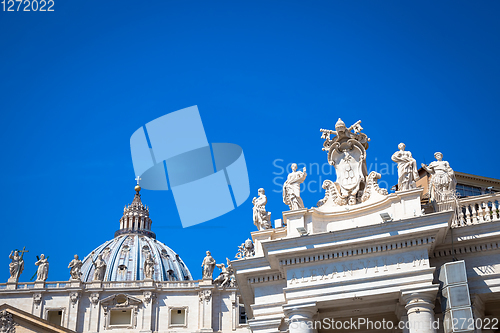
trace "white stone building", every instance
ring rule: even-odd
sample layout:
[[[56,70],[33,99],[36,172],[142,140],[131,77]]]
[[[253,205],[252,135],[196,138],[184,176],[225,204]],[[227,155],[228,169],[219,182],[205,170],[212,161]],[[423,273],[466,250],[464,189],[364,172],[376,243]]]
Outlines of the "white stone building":
[[[120,228],[112,239],[99,246],[81,262],[81,277],[65,281],[38,281],[31,283],[18,283],[16,278],[11,278],[8,283],[0,284],[0,332],[100,332],[107,331],[120,333],[131,332],[248,332],[243,307],[239,302],[239,295],[233,279],[224,285],[213,282],[211,278],[193,282],[192,276],[180,257],[168,247],[156,239],[156,235],[151,230],[151,220],[149,216],[149,208],[142,204],[138,185],[132,204],[126,207],[120,222]],[[151,279],[146,275],[144,263],[149,254],[154,262]],[[99,260],[100,255],[105,264],[101,276],[95,273],[95,265]],[[12,331],[7,331],[14,322],[18,326]]]
[[[499,330],[500,304],[500,223],[498,181],[494,179],[491,193],[471,197],[456,198],[455,191],[456,178],[448,163],[442,160],[442,154],[436,154],[438,160],[425,167],[432,178],[426,189],[430,187],[430,212],[423,209],[422,201],[424,188],[415,186],[418,179],[416,162],[402,145],[392,159],[398,163],[400,191],[389,194],[378,188],[377,180],[381,176],[373,172],[367,175],[365,162],[368,138],[362,132],[359,122],[348,128],[339,118],[335,131],[322,130],[329,163],[336,168],[337,181],[324,181],[325,198],[318,203],[318,207],[305,208],[296,190],[306,175],[306,170],[298,171],[294,167],[284,186],[284,201],[292,210],[283,213],[282,219],[275,221],[275,228],[260,228],[251,234],[256,254],[232,262],[253,333],[306,333],[334,331],[387,332],[490,332]],[[443,327],[443,319],[446,314],[447,324],[462,319],[455,328]],[[261,212],[265,217],[265,208],[257,207]]]

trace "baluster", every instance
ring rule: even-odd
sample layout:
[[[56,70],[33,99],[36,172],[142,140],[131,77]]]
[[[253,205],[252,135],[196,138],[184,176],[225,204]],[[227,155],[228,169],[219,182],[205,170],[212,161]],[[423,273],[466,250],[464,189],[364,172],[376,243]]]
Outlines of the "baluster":
[[[484,222],[484,213],[482,208],[482,204],[480,201],[478,204],[478,208],[477,212],[478,220],[479,223]]]
[[[465,205],[466,213],[466,224],[468,225],[472,224],[471,219],[471,215],[469,207],[469,204],[467,204]]]
[[[465,226],[464,216],[463,209],[464,211],[464,207],[463,205],[459,205],[458,209],[459,213],[457,222],[458,226]]]
[[[485,221],[489,221],[488,222],[491,220],[489,204],[488,205],[488,201],[484,202],[483,201],[484,213]]]
[[[500,210],[499,212],[500,206],[500,202],[498,201],[493,200],[492,203],[492,208],[493,212],[492,216],[493,220],[500,219]],[[496,205],[495,203],[496,201]]]
[[[472,202],[471,207],[472,223],[475,224],[477,224],[478,223],[478,219],[476,213],[476,205],[477,204],[473,203]]]

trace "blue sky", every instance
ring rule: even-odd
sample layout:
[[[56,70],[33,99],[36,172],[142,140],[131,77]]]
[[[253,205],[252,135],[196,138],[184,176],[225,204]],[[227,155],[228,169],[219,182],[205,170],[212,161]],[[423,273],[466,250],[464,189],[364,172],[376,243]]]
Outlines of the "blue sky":
[[[339,116],[349,125],[359,120],[371,140],[366,159],[372,170],[386,167],[399,142],[404,142],[419,164],[432,161],[434,152],[440,151],[455,170],[500,179],[497,128],[500,120],[499,1],[214,1],[69,1],[55,0],[54,12],[0,12],[0,110],[2,118],[0,173],[2,177],[2,241],[0,245],[0,283],[8,279],[8,255],[12,249],[28,247],[22,281],[28,281],[36,271],[35,255],[49,255],[51,282],[69,279],[67,265],[75,253],[83,257],[114,235],[125,204],[132,202],[135,182],[128,141],[134,130],[161,115],[197,104],[210,142],[231,142],[243,147],[250,179],[251,195],[246,203],[224,216],[190,228],[182,229],[171,192],[142,191],[143,202],[149,205],[157,238],[179,253],[196,279],[201,277],[200,263],[208,249],[219,263],[234,257],[238,247],[254,230],[251,200],[260,186],[266,189],[273,220],[285,210],[278,184],[286,177],[281,168],[292,162],[321,167],[327,161],[319,128],[333,129]],[[313,207],[322,196],[321,181],[336,176],[314,171],[306,178],[309,189],[302,194],[306,206]],[[391,186],[397,182],[397,175],[389,171],[381,179]]]

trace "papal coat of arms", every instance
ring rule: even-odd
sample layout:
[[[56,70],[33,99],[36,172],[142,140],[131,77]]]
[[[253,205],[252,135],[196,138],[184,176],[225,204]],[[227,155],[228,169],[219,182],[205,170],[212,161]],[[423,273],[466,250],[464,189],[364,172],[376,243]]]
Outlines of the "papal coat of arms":
[[[329,164],[335,167],[337,179],[335,183],[326,179],[322,186],[326,191],[325,198],[318,203],[318,207],[327,203],[331,206],[353,205],[368,200],[372,192],[374,191],[380,194],[387,194],[387,191],[378,187],[377,181],[380,177],[380,174],[373,172],[367,175],[366,158],[366,150],[368,146],[369,139],[366,134],[362,133],[361,120],[347,128],[344,122],[339,118],[335,126],[335,131],[331,130],[321,129],[322,134],[322,139],[325,139],[323,150],[328,151],[328,160]],[[332,133],[335,137],[331,138]]]

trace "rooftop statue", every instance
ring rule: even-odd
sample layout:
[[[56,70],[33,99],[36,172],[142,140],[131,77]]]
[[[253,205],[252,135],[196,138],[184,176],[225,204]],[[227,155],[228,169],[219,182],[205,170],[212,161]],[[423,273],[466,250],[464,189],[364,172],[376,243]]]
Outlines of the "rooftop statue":
[[[391,159],[398,164],[398,191],[410,190],[416,188],[416,181],[419,179],[416,161],[412,156],[411,152],[405,150],[406,145],[403,143],[398,144],[399,151],[393,154]]]
[[[70,268],[71,281],[72,280],[80,280],[81,274],[81,268],[83,264],[84,263],[80,260],[79,259],[78,255],[74,254],[74,259],[69,263],[68,268]]]
[[[288,176],[283,186],[283,202],[289,206],[290,210],[295,210],[299,209],[304,208],[303,202],[300,196],[300,184],[303,183],[307,175],[305,166],[302,171],[297,171],[297,164],[293,163],[291,167],[292,171]]]
[[[48,270],[49,266],[48,259],[45,258],[44,254],[40,254],[40,259],[34,264],[38,267],[37,272],[37,276],[36,280],[37,282],[46,281],[48,276]]]
[[[253,210],[253,220],[255,225],[257,226],[258,230],[263,230],[271,228],[271,213],[266,211],[265,207],[267,203],[267,198],[265,194],[265,190],[261,187],[258,191],[259,197],[254,197],[252,201],[254,205]]]
[[[206,256],[203,261],[201,266],[203,267],[203,279],[208,279],[212,280],[212,276],[216,263],[215,259],[212,257],[210,251],[206,251]]]
[[[325,198],[318,202],[318,206],[336,206],[353,205],[364,202],[370,198],[374,192],[386,196],[387,191],[378,187],[377,181],[380,177],[380,173],[372,172],[368,176],[366,164],[366,150],[368,146],[369,139],[366,134],[362,133],[361,120],[347,128],[344,122],[339,118],[335,126],[335,130],[320,129],[323,134],[321,138],[325,140],[323,150],[328,152],[328,160],[329,164],[335,167],[336,174],[337,178],[335,182],[328,180],[323,181],[323,187],[325,190]],[[332,133],[335,137],[331,138]]]
[[[215,265],[220,269],[221,269],[221,273],[219,275],[214,281],[215,284],[219,284],[221,288],[222,287],[234,287],[234,273],[232,267],[228,258],[226,258],[227,262],[227,267],[224,263],[218,264]]]
[[[455,192],[456,184],[456,180],[454,172],[447,161],[442,161],[443,155],[441,152],[436,152],[434,155],[437,161],[433,161],[428,165],[422,163],[421,166],[431,175],[430,184],[430,196],[431,202],[441,202],[450,199],[454,196]]]
[[[23,256],[25,252],[29,252],[24,249],[20,251],[16,250],[12,251],[9,257],[11,259],[11,263],[9,263],[10,278],[7,280],[10,282],[17,282],[18,279],[21,273],[23,272],[24,268],[24,263]]]
[[[235,258],[240,259],[246,258],[249,257],[253,257],[255,254],[255,249],[252,240],[248,239],[238,247],[238,251],[235,256]]]

